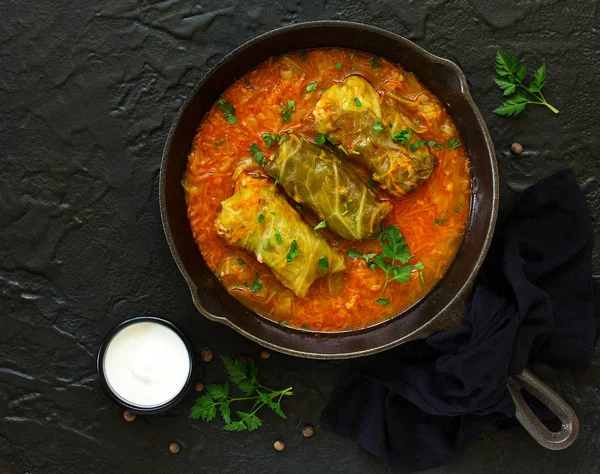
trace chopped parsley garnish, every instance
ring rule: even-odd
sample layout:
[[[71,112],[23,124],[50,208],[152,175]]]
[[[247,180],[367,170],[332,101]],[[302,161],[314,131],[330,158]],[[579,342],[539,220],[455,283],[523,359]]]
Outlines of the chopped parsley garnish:
[[[263,223],[265,219],[265,216],[261,213],[260,215],[259,213],[258,220],[257,218],[258,223]]]
[[[327,270],[329,268],[328,259],[326,255],[322,255],[319,259],[318,263],[318,267],[323,270]]]
[[[223,143],[225,140],[225,138],[221,139],[220,139],[216,141],[215,142],[215,147],[219,147],[219,145]]]
[[[378,298],[376,301],[379,305],[387,307],[390,306],[390,302],[389,299],[382,298]]]
[[[362,252],[361,254],[357,249],[353,248],[352,248],[347,251],[348,258],[349,257],[354,259],[359,258],[363,257],[362,256]]]
[[[303,322],[300,327],[300,328],[304,329],[308,329],[308,324],[305,322]]]
[[[270,148],[271,144],[278,141],[280,137],[278,136],[280,135],[273,134],[266,132],[265,132],[261,135],[264,141],[267,148]]]
[[[338,147],[344,154],[348,155],[349,153],[342,145],[338,145]]]
[[[381,58],[379,57],[372,57],[369,61],[370,65],[375,69],[379,69],[381,66]]]
[[[315,91],[317,88],[317,81],[313,81],[306,86],[305,91],[305,92],[309,93],[307,92]]]
[[[350,61],[353,61],[355,57],[354,53],[350,53],[350,57],[349,55]]]
[[[220,281],[221,281],[221,277],[220,277],[219,273],[215,272],[214,274],[216,278]]]
[[[448,211],[445,211],[443,215],[438,218],[434,218],[434,221],[435,227],[439,227],[437,226],[442,225],[451,217],[448,215]]]
[[[244,259],[242,258],[237,258],[237,262],[241,265],[245,265],[246,263]]]
[[[223,111],[223,117],[228,121],[226,122],[230,125],[236,124],[238,120],[235,115],[236,113],[234,106],[229,102],[224,99],[219,99],[217,103],[218,107]]]
[[[361,107],[362,105],[359,99],[358,98],[354,98],[354,103],[356,107]]]
[[[443,145],[438,143],[434,140],[419,140],[411,144],[409,148],[413,151],[416,151],[421,145],[432,146],[441,149],[446,149]]]
[[[370,178],[367,182],[367,186],[372,189],[376,188],[377,186],[377,182],[371,179]]]
[[[317,134],[315,137],[316,146],[321,147],[325,144],[326,140],[326,135],[324,134]]]
[[[282,239],[279,230],[276,229],[274,233],[277,243],[277,244],[281,245],[282,243]]]
[[[351,198],[344,202],[343,206],[345,210],[344,211],[341,215],[344,216],[349,213],[348,205],[353,201]]]
[[[281,325],[279,326],[286,327],[288,326],[288,322],[286,321],[281,321],[279,324]]]
[[[455,208],[455,212],[457,213],[461,211],[463,206],[463,203],[460,203],[458,207]]]
[[[393,140],[400,143],[401,144],[407,144],[410,138],[410,131],[404,129],[392,135],[392,140]]]
[[[295,258],[299,256],[301,252],[298,248],[297,240],[293,240],[290,246],[290,248],[288,252],[286,257],[286,261],[289,263],[294,262]]]
[[[302,62],[306,62],[307,57],[307,53],[306,51],[302,51],[301,55],[302,61]]]
[[[262,153],[260,149],[256,143],[253,143],[250,147],[250,151],[253,156],[254,160],[261,165],[264,165],[265,161]]]
[[[384,130],[384,128],[380,121],[378,120],[374,126],[372,128],[375,132],[380,133]]]
[[[448,146],[450,150],[452,150],[461,146],[461,144],[459,141],[452,138],[452,139],[449,140],[449,144]]]
[[[417,125],[421,124],[420,123],[420,120],[417,119],[417,120],[412,121]]]
[[[262,249],[266,251],[269,245],[271,238],[269,237],[267,237],[264,242],[262,246]]]
[[[353,215],[352,217],[352,221],[351,228],[354,229],[357,227],[357,219],[356,215]]]
[[[339,62],[335,64],[335,67],[338,71],[342,69],[342,64]]]
[[[281,109],[281,116],[283,120],[287,122],[291,121],[293,113],[295,113],[296,109],[295,101],[291,100],[287,100],[287,105],[283,102],[280,103]]]
[[[327,227],[326,222],[325,220],[321,220],[314,228],[314,230],[318,230]]]
[[[250,84],[250,82],[247,76],[244,76],[244,83],[249,86]]]
[[[414,264],[414,268],[419,271],[419,278],[422,285],[426,284],[425,283],[423,271],[424,270],[424,266],[422,262],[420,261],[418,261],[418,262]]]
[[[261,289],[263,288],[263,286],[260,280],[260,274],[258,273],[255,274],[255,279],[252,283],[251,287],[250,288],[251,292],[255,293]]]

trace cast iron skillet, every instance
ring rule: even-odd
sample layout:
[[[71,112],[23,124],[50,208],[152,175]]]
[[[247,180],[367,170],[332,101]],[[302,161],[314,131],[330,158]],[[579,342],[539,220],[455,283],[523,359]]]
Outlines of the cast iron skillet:
[[[160,188],[160,205],[165,233],[174,258],[190,289],[195,306],[207,318],[227,325],[260,345],[295,356],[322,359],[337,359],[363,356],[386,350],[409,340],[430,335],[444,312],[468,290],[488,250],[496,221],[499,193],[497,165],[492,141],[484,121],[470,95],[465,75],[453,62],[434,56],[405,38],[369,25],[338,21],[317,21],[289,26],[266,33],[244,44],[223,58],[206,74],[193,90],[182,107],[172,127],[165,147],[161,169]],[[204,261],[193,239],[187,218],[184,192],[181,182],[193,138],[204,115],[231,83],[272,56],[299,50],[325,47],[339,47],[364,51],[398,63],[416,75],[448,108],[459,130],[470,161],[473,191],[468,222],[462,245],[443,279],[419,302],[395,317],[368,328],[331,333],[302,330],[281,326],[255,313],[240,303],[225,290]],[[517,417],[528,431],[543,445],[552,449],[561,449],[571,444],[578,433],[578,418],[563,400],[526,370],[520,377],[509,384],[517,409]],[[527,387],[550,406],[563,422],[563,429],[557,433],[550,433],[533,414],[521,398],[519,388]]]

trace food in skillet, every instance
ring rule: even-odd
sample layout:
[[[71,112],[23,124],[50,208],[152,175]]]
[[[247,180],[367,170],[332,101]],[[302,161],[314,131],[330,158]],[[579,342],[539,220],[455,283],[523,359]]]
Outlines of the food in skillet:
[[[323,92],[314,109],[315,124],[319,133],[326,134],[332,143],[340,145],[340,149],[347,157],[365,166],[372,174],[373,180],[382,184],[390,194],[400,197],[415,189],[430,176],[434,166],[434,160],[428,148],[413,129],[414,123],[394,106],[394,99],[379,95],[375,89],[362,77],[351,75],[342,82],[333,85]]]
[[[215,222],[216,231],[230,245],[242,248],[255,256],[257,261],[268,266],[280,282],[300,297],[305,297],[311,285],[316,279],[346,269],[343,255],[334,249],[323,239],[313,234],[313,229],[303,221],[300,215],[275,188],[274,184],[242,174],[237,183],[238,190],[233,196],[222,202],[222,209]]]
[[[205,260],[227,290],[252,309],[281,324],[300,329],[334,331],[365,327],[380,322],[417,303],[445,273],[460,246],[469,212],[471,187],[469,164],[453,121],[438,99],[403,67],[361,52],[336,49],[319,49],[272,58],[230,86],[203,119],[192,145],[183,182],[192,232]]]
[[[347,240],[362,239],[375,236],[379,233],[381,220],[390,212],[391,204],[376,198],[350,167],[346,165],[333,153],[305,140],[297,134],[282,135],[276,155],[266,166],[269,173],[277,179],[287,194],[296,202],[304,205],[314,212],[321,220],[321,226],[328,229]]]

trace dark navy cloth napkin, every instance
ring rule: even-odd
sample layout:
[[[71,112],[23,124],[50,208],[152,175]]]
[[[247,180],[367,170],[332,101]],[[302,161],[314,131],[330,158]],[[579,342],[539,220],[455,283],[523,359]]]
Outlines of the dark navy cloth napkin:
[[[322,424],[353,440],[394,468],[411,471],[437,466],[456,458],[469,440],[514,414],[514,405],[506,386],[508,375],[518,375],[532,361],[541,361],[557,367],[578,371],[586,370],[592,358],[599,327],[597,301],[592,282],[592,228],[586,199],[569,170],[564,170],[524,191],[511,212],[498,226],[489,252],[474,288],[472,301],[463,316],[462,327],[429,337],[426,341],[431,355],[422,360],[408,362],[390,355],[368,371],[350,375],[336,389],[322,417]]]

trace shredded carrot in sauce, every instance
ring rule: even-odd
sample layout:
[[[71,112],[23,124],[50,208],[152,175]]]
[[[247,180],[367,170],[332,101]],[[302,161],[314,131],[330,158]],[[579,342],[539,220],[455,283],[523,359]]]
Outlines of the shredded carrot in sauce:
[[[321,331],[336,331],[365,327],[386,319],[411,306],[425,295],[444,276],[461,243],[470,209],[471,192],[469,163],[462,145],[450,150],[448,144],[450,139],[462,141],[448,112],[436,96],[424,87],[413,74],[382,58],[374,68],[369,54],[339,49],[318,49],[271,59],[232,84],[221,97],[234,106],[237,123],[229,124],[216,103],[202,121],[193,142],[183,183],[185,190],[189,219],[194,238],[206,262],[230,292],[251,308],[269,318],[297,328]],[[297,297],[279,283],[268,268],[247,252],[228,245],[215,231],[215,220],[223,202],[233,195],[235,182],[232,176],[239,162],[251,156],[250,145],[257,144],[266,160],[276,151],[277,141],[267,149],[261,135],[266,133],[294,132],[314,141],[316,132],[312,111],[323,90],[353,73],[366,78],[380,94],[390,93],[397,97],[397,109],[412,121],[410,127],[424,139],[443,144],[446,149],[430,148],[436,164],[431,176],[417,189],[400,199],[390,197],[380,185],[374,192],[381,199],[389,200],[394,207],[382,223],[398,225],[414,257],[408,263],[423,262],[423,281],[415,270],[407,283],[393,281],[382,291],[387,277],[381,269],[371,270],[363,258],[352,259],[346,252],[353,247],[364,253],[380,253],[381,245],[378,240],[346,241],[326,229],[320,231],[329,243],[345,255],[346,271],[313,282],[306,299]],[[288,122],[282,119],[282,103],[287,106],[289,100],[294,101],[295,108]],[[316,225],[319,219],[303,210],[302,214],[311,226]],[[250,288],[258,272],[262,289],[253,292]],[[371,178],[365,170],[356,169],[365,183]],[[377,303],[378,298],[389,299],[390,305],[385,307]],[[317,82],[317,88],[306,93],[306,85]],[[270,179],[266,173],[256,178]]]

